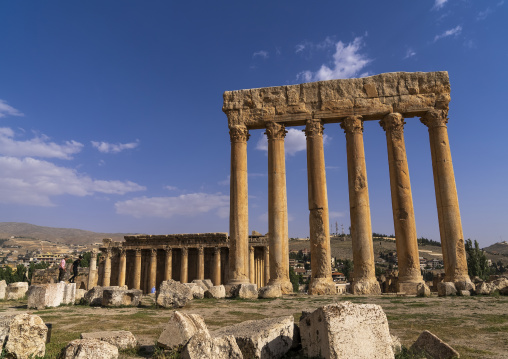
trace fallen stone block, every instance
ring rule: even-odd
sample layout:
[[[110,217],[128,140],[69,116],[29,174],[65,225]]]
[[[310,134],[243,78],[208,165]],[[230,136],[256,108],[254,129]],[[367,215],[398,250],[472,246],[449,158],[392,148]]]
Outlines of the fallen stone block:
[[[117,347],[119,350],[132,349],[136,348],[138,343],[134,335],[129,331],[104,331],[100,332],[81,333],[81,339],[95,339],[99,340],[104,341]]]
[[[460,357],[459,353],[432,333],[428,331],[423,331],[410,349],[413,352],[423,352],[432,359],[445,359],[458,358]]]
[[[221,337],[230,335],[234,336],[244,358],[266,359],[271,358],[275,359],[283,357],[289,351],[293,344],[294,332],[294,316],[286,316],[284,317],[274,318],[259,320],[251,320],[220,329],[211,334],[215,337]]]
[[[165,326],[157,342],[157,346],[170,350],[177,350],[186,345],[193,335],[200,331],[209,332],[202,317],[196,314],[187,314],[176,311],[173,316]]]
[[[102,299],[102,306],[107,307],[129,306],[133,306],[135,307],[139,305],[142,295],[142,290],[133,289],[129,290],[122,289],[118,288],[106,289],[103,290]]]
[[[117,359],[119,355],[118,348],[115,346],[107,342],[95,339],[77,339],[68,343],[66,347],[63,348],[60,357],[62,359],[86,359],[90,358],[113,359]]]
[[[457,291],[454,283],[452,282],[441,282],[437,284],[438,294],[438,296],[449,296],[456,295]]]
[[[392,341],[389,331],[388,322],[385,314],[380,306],[371,304],[354,304],[349,301],[338,304],[327,305],[317,309],[311,313],[303,312],[299,324],[302,347],[305,355],[309,357],[317,356],[329,359],[344,358],[393,358]]]
[[[211,279],[204,279],[203,282],[207,287],[207,289],[209,289],[214,286],[213,281],[212,283]]]
[[[211,337],[209,333],[204,331],[200,331],[192,336],[192,337],[184,348],[181,355],[182,359],[201,359],[205,358],[210,359],[242,359],[244,358],[240,349],[238,346],[234,336]]]
[[[14,282],[16,283],[11,283],[7,285],[6,292],[6,300],[18,300],[24,298],[25,295],[28,290],[28,283],[26,282]]]
[[[157,296],[157,305],[167,308],[180,308],[185,306],[190,299],[188,298],[191,297],[192,299],[192,293],[190,288],[180,282],[169,279],[171,280],[161,282]]]
[[[8,353],[19,359],[26,359],[32,357],[43,357],[45,354],[45,348],[48,329],[41,318],[36,315],[31,315],[26,313],[24,314],[16,315],[12,320],[10,324],[9,333],[5,348]]]
[[[84,296],[86,292],[86,290],[84,289],[76,289],[75,302],[78,303],[79,303]]]
[[[236,297],[244,299],[257,299],[258,297],[257,285],[255,284],[241,284],[238,289],[238,292],[236,293]]]
[[[75,301],[76,293],[76,283],[66,283],[64,284],[63,293],[62,304],[70,305],[74,305]]]
[[[471,296],[471,292],[468,290],[461,290],[456,293],[460,296]]]
[[[424,283],[419,283],[417,286],[417,296],[420,297],[430,297],[431,295],[431,291],[429,287]]]
[[[261,287],[258,292],[258,297],[264,299],[270,299],[282,297],[282,291],[280,285],[267,285],[269,286]]]
[[[32,285],[27,292],[28,301],[27,306],[28,309],[36,309],[41,310],[46,308],[46,289],[47,291],[46,285]]]
[[[202,285],[204,286],[199,285],[196,283],[185,283],[184,285],[188,286],[190,288],[192,297],[188,299],[203,299],[205,290],[202,288],[207,286]]]
[[[193,280],[192,283],[188,283],[191,284],[195,284],[202,288],[204,292],[205,291],[209,288],[208,287],[204,282],[204,280],[196,279],[197,280]]]
[[[457,291],[465,290],[470,291],[474,291],[475,289],[475,284],[470,281],[458,281],[454,283]]]
[[[1,315],[0,318],[0,347],[4,348],[3,347],[4,345],[10,330],[10,324],[15,317],[20,314],[14,314],[12,315]]]
[[[223,299],[226,295],[226,291],[224,286],[222,285],[218,285],[220,286],[214,286],[205,291],[204,296],[207,298]]]
[[[6,291],[7,285],[5,280],[1,280],[0,283],[0,300],[5,300],[6,296]]]
[[[104,287],[100,286],[96,286],[86,292],[83,298],[86,304],[92,306],[102,306],[103,291],[106,289],[119,289],[122,287],[114,286],[108,286]],[[127,289],[126,285],[124,289]]]

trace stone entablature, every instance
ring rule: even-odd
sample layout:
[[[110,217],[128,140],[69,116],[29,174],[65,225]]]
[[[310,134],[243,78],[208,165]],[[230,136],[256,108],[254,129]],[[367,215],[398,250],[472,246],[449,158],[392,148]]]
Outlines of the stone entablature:
[[[164,249],[164,246],[170,245],[171,248],[194,247],[200,246],[209,248],[214,247],[229,247],[229,238],[227,233],[201,233],[199,234],[180,234],[158,235],[141,235],[125,236],[125,241],[122,246],[126,249],[130,249],[133,247],[144,249],[155,248]]]
[[[229,127],[245,126],[249,129],[264,129],[267,122],[275,122],[289,126],[305,125],[308,118],[321,119],[323,123],[339,122],[340,118],[351,116],[363,116],[363,120],[379,120],[389,113],[400,113],[405,118],[420,116],[433,109],[443,110],[447,111],[450,100],[450,84],[447,71],[441,72],[418,72],[410,73],[404,72],[386,73],[363,78],[333,80],[274,87],[229,91],[224,92],[223,111],[227,114]]]

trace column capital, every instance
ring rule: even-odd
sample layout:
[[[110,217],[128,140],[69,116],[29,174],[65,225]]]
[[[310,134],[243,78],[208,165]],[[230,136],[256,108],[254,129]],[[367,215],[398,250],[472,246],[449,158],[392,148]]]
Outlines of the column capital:
[[[157,249],[155,248],[151,248],[150,251],[151,256],[154,257],[157,255]]]
[[[140,257],[141,255],[141,250],[140,248],[136,248],[134,249],[135,255],[136,257]]]
[[[386,133],[387,132],[391,133],[395,137],[401,138],[404,130],[404,126],[406,123],[403,116],[399,113],[390,113],[383,118],[379,123]]]
[[[126,248],[120,248],[119,251],[119,255],[122,256],[126,256]]]
[[[219,247],[214,247],[214,254],[220,254],[221,250],[221,248]]]
[[[247,127],[243,126],[233,126],[235,127],[231,127],[229,132],[230,136],[231,142],[245,142],[249,139],[250,135],[248,130]]]
[[[104,251],[104,253],[106,257],[110,257],[112,252],[112,249],[110,248],[106,248]]]
[[[198,253],[199,255],[203,255],[204,253],[204,247],[198,247]]]
[[[446,125],[448,121],[447,114],[447,112],[443,110],[433,110],[426,112],[424,116],[421,117],[420,121],[430,129],[432,128],[439,127],[447,127]]]
[[[284,139],[288,131],[285,129],[285,125],[284,124],[280,124],[273,122],[269,122],[266,126],[266,130],[265,134],[266,134],[268,139],[270,140],[275,139]]]
[[[324,128],[321,120],[319,119],[312,119],[306,121],[306,128],[302,131],[305,133],[306,137],[309,137],[322,136]]]
[[[167,253],[169,252],[170,253],[172,252],[172,248],[169,246],[166,246],[162,249]]]
[[[265,253],[269,253],[269,246],[265,246],[264,249]]]
[[[186,247],[182,247],[181,250],[182,255],[187,256],[188,254],[188,248]]]
[[[340,123],[340,127],[344,130],[344,133],[349,134],[359,133],[363,133],[363,117],[361,116],[348,116]]]
[[[252,254],[253,254],[255,249],[254,246],[250,246],[249,248],[249,252]]]

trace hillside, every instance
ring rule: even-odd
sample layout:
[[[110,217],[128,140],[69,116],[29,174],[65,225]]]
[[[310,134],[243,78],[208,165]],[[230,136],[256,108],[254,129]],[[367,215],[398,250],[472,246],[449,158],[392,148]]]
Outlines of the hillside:
[[[499,254],[504,255],[508,255],[508,242],[506,241],[502,241],[504,242],[499,242],[487,247],[483,248],[486,252]]]

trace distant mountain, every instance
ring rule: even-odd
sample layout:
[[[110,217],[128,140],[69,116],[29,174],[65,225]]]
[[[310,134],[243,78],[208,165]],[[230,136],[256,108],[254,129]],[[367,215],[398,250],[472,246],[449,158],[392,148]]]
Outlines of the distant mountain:
[[[508,242],[506,241],[502,241],[504,242],[499,242],[492,245],[488,247],[483,248],[486,252],[495,253],[504,254],[508,255]]]
[[[97,242],[101,242],[103,238],[111,238],[116,241],[122,241],[124,236],[130,234],[124,233],[100,233],[84,230],[68,228],[58,228],[39,226],[26,223],[10,222],[0,222],[0,238],[9,238],[12,236],[28,237],[55,242],[70,244],[89,244]]]

